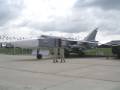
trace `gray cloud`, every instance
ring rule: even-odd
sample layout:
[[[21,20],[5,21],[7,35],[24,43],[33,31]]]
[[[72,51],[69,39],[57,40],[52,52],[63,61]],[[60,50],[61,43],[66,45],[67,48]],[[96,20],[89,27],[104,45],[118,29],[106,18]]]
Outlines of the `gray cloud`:
[[[89,0],[89,3],[88,0],[82,1],[82,2],[81,4],[81,0],[78,0],[76,3],[75,7],[88,7],[92,6],[93,7],[97,7],[101,8],[105,10],[112,10],[110,9],[119,10],[120,8],[120,0]]]
[[[14,19],[15,18],[19,15],[21,10],[23,6],[23,4],[22,0],[0,0],[0,26],[4,25],[6,23],[10,20]]]
[[[116,0],[78,0],[75,5],[73,9],[72,10],[72,15],[67,17],[68,18],[64,18],[58,17],[59,18],[53,17],[53,20],[49,22],[43,23],[29,21],[26,23],[21,24],[21,25],[25,25],[31,28],[33,28],[37,30],[50,31],[54,31],[71,32],[69,33],[78,32],[87,31],[92,29],[98,26],[101,30],[99,31],[109,31],[111,33],[114,29],[115,31],[113,32],[120,32],[119,28],[118,28],[120,24],[118,23],[119,21],[120,15],[119,17],[120,12],[113,9],[119,9],[119,5],[118,5],[120,1]],[[106,9],[111,9],[110,11]],[[100,8],[96,8],[96,7],[100,7]],[[103,9],[100,9],[101,7]],[[85,7],[82,7],[83,6]],[[91,7],[93,8],[90,8]]]
[[[18,26],[22,27],[20,26],[32,28],[36,30],[47,31],[57,31],[64,32],[73,33],[85,31],[90,30],[94,28],[96,28],[97,25],[95,23],[98,21],[92,16],[93,15],[88,13],[90,12],[87,12],[83,10],[80,11],[82,12],[73,11],[73,14],[72,15],[65,18],[60,17],[56,18],[53,18],[53,20],[48,22],[37,22],[30,20],[32,21],[25,21],[23,22],[19,25]],[[89,14],[89,17],[87,15]],[[91,22],[92,20],[92,24]]]
[[[119,30],[120,23],[119,18],[120,20],[120,11],[111,9],[112,10],[105,10],[98,8],[95,7],[98,6],[101,7],[105,5],[100,4],[104,2],[104,1],[107,2],[108,0],[89,0],[89,3],[88,0],[79,0],[79,3],[82,5],[89,5],[85,7],[87,8],[82,7],[74,7],[72,10],[72,14],[70,16],[66,17],[52,17],[52,21],[44,22],[40,22],[33,20],[25,20],[17,26],[20,27],[27,27],[32,29],[35,30],[48,32],[49,31],[56,31],[72,33],[85,32],[91,31],[93,29],[97,27],[101,28],[99,30],[99,32],[107,33],[108,34],[112,34],[117,35],[115,34],[120,34],[120,28]],[[90,5],[94,7],[90,8],[89,9]],[[112,3],[111,0],[109,0],[111,3]],[[76,4],[74,5],[76,6]],[[108,9],[107,7],[106,9]],[[99,2],[101,3],[98,3]]]
[[[25,30],[27,27],[29,32],[29,29],[33,31],[33,32],[37,30],[38,31],[48,32],[53,31],[63,32],[72,33],[84,32],[88,32],[97,27],[97,26],[100,28],[99,31],[103,37],[106,36],[106,37],[113,36],[115,36],[120,35],[120,28],[119,30],[120,22],[120,16],[119,5],[120,1],[116,0],[78,0],[75,5],[71,10],[71,14],[67,16],[62,17],[58,16],[51,15],[51,16],[48,20],[44,22],[44,21],[42,22],[33,18],[29,18],[29,16],[30,15],[26,16],[27,14],[22,13],[21,18],[23,19],[18,18],[14,21],[14,25],[12,22],[12,27],[15,28],[19,31],[23,29],[19,29],[25,27]],[[0,26],[4,25],[5,24],[9,21],[11,21],[15,18],[20,15],[20,11],[22,10],[23,5],[21,1],[22,0],[17,1],[19,0],[0,0]],[[101,40],[101,36],[99,36],[100,38]],[[19,20],[18,21],[18,22],[15,21]],[[6,28],[9,29],[9,28],[10,27]],[[111,37],[109,38],[113,39]],[[39,20],[39,15],[38,18]],[[6,29],[5,26],[4,28]],[[26,18],[27,16],[28,18]],[[9,1],[11,2],[8,2]],[[24,30],[23,31],[24,33]]]
[[[120,7],[120,0],[97,0],[94,2],[90,4],[93,5],[98,6],[104,9],[118,9],[119,11]]]
[[[71,10],[70,15],[64,16],[63,17],[59,16],[51,15],[49,19],[44,22],[44,21],[42,22],[38,20],[40,16],[38,14],[37,21],[35,16],[34,15],[35,19],[34,18],[30,18],[29,14],[25,14],[28,12],[23,12],[21,16],[21,11],[26,9],[23,6],[23,0],[0,0],[0,32],[2,32],[6,31],[6,33],[12,32],[16,31],[16,36],[21,34],[17,34],[20,32],[24,33],[25,35],[29,34],[30,31],[31,33],[31,35],[38,35],[38,32],[48,33],[53,31],[53,33],[58,31],[59,32],[72,33],[76,33],[75,35],[79,33],[77,32],[82,32],[86,34],[87,33],[98,26],[99,27],[99,31],[97,36],[98,38],[97,40],[103,41],[107,42],[106,41],[120,38],[120,28],[119,30],[120,22],[120,10],[119,12],[120,7],[119,5],[120,1],[118,0],[78,0],[74,6]],[[72,34],[67,34],[70,35],[72,38]],[[79,37],[84,37],[80,34],[81,36]],[[11,22],[9,23],[6,22]],[[19,16],[21,17],[18,17]]]
[[[46,31],[56,31],[67,32],[71,33],[76,32],[80,32],[85,30],[86,29],[87,30],[85,27],[87,23],[83,23],[79,21],[75,20],[77,21],[74,20],[73,22],[71,19],[67,21],[66,20],[60,21],[55,20],[55,21],[44,23],[37,23],[33,22],[35,23],[30,22],[32,23],[27,23],[27,27],[29,27],[37,30]]]

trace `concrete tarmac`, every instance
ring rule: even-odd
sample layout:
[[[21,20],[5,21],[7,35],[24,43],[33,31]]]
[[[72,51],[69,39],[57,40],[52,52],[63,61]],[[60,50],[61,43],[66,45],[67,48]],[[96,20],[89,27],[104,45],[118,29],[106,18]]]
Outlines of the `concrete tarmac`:
[[[108,59],[108,60],[105,58],[86,58],[68,59],[66,61],[66,63],[52,63],[52,60],[36,60],[35,57],[31,56],[20,56],[0,55],[0,90],[120,90],[120,60],[116,60],[112,58]]]

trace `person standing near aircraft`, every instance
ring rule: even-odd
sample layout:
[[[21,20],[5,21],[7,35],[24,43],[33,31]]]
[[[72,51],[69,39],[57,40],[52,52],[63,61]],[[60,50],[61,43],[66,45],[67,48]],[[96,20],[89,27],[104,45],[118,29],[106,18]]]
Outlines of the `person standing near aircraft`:
[[[57,58],[58,60],[58,48],[56,47],[54,48],[53,49],[53,63],[57,63],[58,62]]]
[[[62,45],[62,40],[60,39],[56,39],[55,42],[55,47],[53,49],[53,63],[57,63],[58,62],[57,58],[58,59],[62,60],[60,61],[61,63],[65,62],[64,55],[64,47]]]
[[[61,63],[65,62],[64,53],[64,48],[59,48],[60,55]]]

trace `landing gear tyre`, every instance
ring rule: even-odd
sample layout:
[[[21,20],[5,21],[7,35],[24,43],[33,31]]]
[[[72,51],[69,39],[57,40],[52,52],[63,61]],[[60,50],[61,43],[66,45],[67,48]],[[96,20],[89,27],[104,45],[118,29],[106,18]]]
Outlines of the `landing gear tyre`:
[[[39,54],[35,57],[38,59],[42,59],[42,55],[40,54]]]

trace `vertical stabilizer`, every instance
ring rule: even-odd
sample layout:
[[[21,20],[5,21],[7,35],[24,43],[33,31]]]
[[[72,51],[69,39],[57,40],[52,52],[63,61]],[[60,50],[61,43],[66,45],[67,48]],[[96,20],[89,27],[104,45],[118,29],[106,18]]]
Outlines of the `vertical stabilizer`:
[[[97,32],[98,28],[97,28],[93,30],[88,36],[83,39],[86,41],[95,41],[95,39]]]

